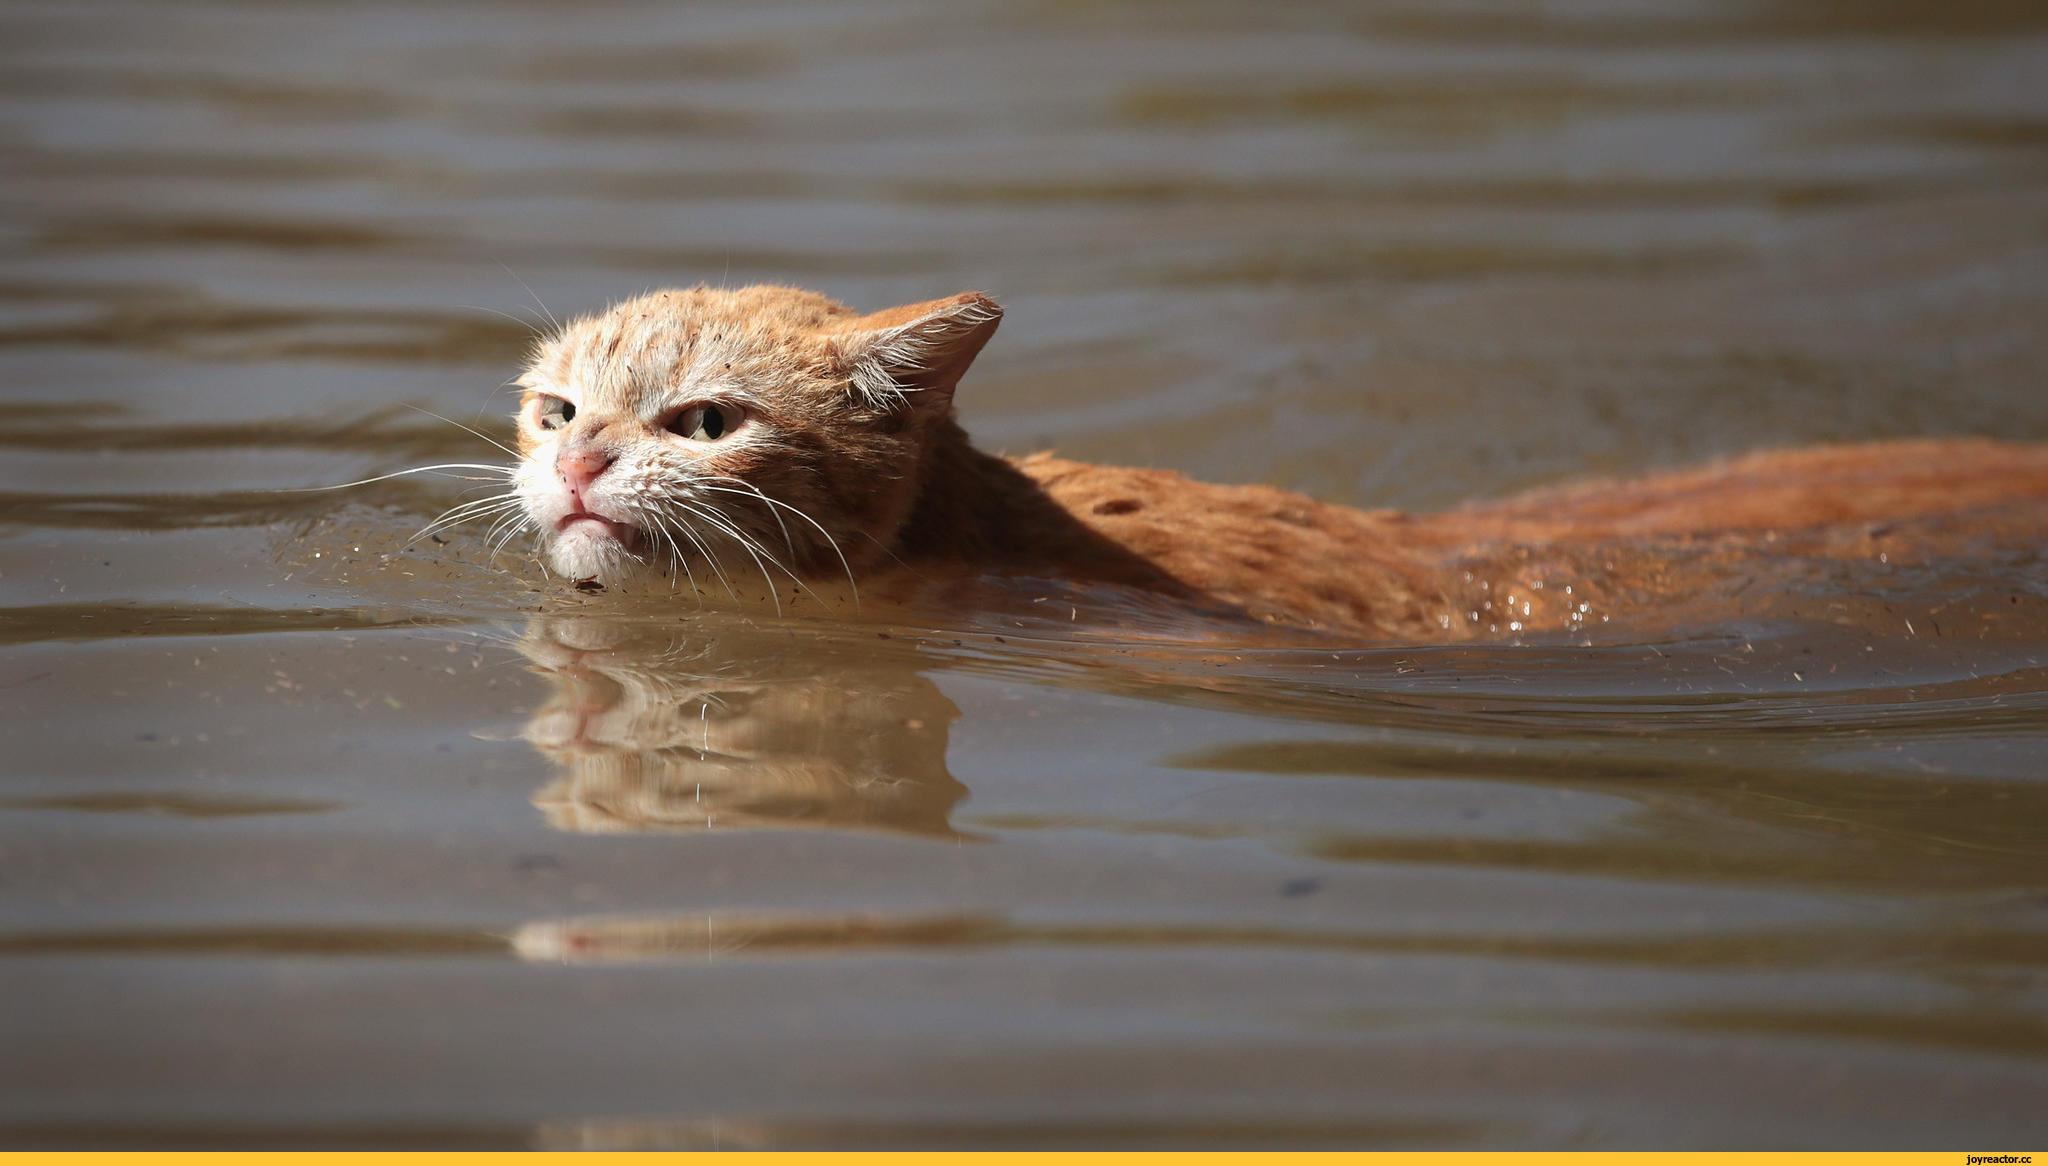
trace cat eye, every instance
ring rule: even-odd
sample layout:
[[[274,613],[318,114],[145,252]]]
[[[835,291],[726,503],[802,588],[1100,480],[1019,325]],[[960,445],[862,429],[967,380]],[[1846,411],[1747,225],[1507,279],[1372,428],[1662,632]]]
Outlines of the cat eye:
[[[574,419],[576,412],[575,405],[561,398],[552,396],[542,396],[538,411],[538,425],[544,430],[556,430]]]
[[[674,417],[668,425],[669,431],[696,441],[716,441],[733,430],[741,419],[740,411],[731,406],[706,404],[689,407]]]

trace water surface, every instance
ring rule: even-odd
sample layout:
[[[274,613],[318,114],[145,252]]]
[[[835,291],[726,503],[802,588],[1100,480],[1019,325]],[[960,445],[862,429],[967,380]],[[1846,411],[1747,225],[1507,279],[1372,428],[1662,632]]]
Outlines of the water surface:
[[[493,451],[419,408],[496,432],[532,328],[654,285],[784,280],[870,307],[984,287],[1010,314],[959,397],[982,442],[1287,486],[1350,504],[1431,507],[1586,473],[1642,470],[1765,445],[1944,432],[2048,439],[2048,16],[2025,4],[1700,4],[1004,5],[9,4],[0,15],[0,498],[0,1024],[0,1141],[10,1145],[1792,1147],[1948,1148],[2040,1141],[2048,1061],[2048,564],[2035,555],[1828,575],[1657,636],[1542,637],[1458,646],[1245,644],[1116,604],[849,622],[563,592],[515,553],[491,559],[474,528],[406,544],[463,484],[404,480],[337,494],[277,492]]]

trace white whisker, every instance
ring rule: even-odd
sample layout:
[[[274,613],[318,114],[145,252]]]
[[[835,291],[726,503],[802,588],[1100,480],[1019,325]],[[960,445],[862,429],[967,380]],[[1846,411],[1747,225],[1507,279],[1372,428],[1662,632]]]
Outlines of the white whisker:
[[[286,493],[305,492],[320,492],[351,488],[375,483],[413,474],[430,473],[467,480],[486,481],[491,479],[447,472],[460,469],[488,471],[508,477],[516,472],[513,468],[477,463],[446,463],[428,466],[414,467],[356,481],[326,486],[295,488],[282,488],[272,492]]]
[[[802,592],[809,595],[823,608],[829,609],[829,604],[794,571],[756,541],[748,538],[728,516],[714,511],[706,516],[720,523],[725,531],[751,553],[756,551],[791,579]],[[771,594],[774,585],[771,580]],[[777,605],[779,615],[779,599]]]
[[[860,603],[858,587],[848,561],[836,540],[820,523],[799,508],[775,499],[751,484],[727,475],[719,475],[719,480],[736,482],[747,487],[748,491],[775,510],[787,510],[817,531],[840,561],[851,591],[856,612]],[[707,484],[706,489],[723,490],[727,488]]]
[[[477,305],[456,305],[462,309],[483,312],[493,314],[516,323],[538,337],[544,334],[542,330],[530,320],[498,309]]]
[[[508,504],[501,504],[493,507],[480,509],[463,514],[446,516],[437,519],[413,535],[403,546],[408,546],[422,538],[429,538],[460,525],[482,518],[501,514],[510,508]]]
[[[402,407],[454,426],[483,440],[516,459],[522,457],[519,453],[495,439],[472,427],[420,407],[407,404]]]
[[[506,509],[515,504],[516,500],[502,494],[456,504],[429,521],[427,527],[431,529],[446,520],[453,519],[459,521]]]
[[[677,528],[704,557],[716,576],[734,600],[738,601],[739,597],[717,558],[695,532],[687,520],[679,516],[665,516],[651,507],[636,503],[633,508],[639,512],[654,517],[656,521],[663,521],[669,517],[674,517]],[[692,584],[694,589],[695,585],[693,577]]]
[[[500,517],[484,536],[489,546],[489,555],[494,558],[533,523],[522,507],[509,511]]]
[[[442,512],[407,540],[404,545],[408,546],[422,538],[478,518],[523,506],[523,502],[515,495],[495,495],[490,497],[459,504]]]
[[[654,515],[657,525],[655,529],[666,541],[670,551],[672,589],[674,585],[676,572],[679,568],[687,578],[701,609],[702,603],[702,591],[694,577],[694,573],[671,532],[667,528],[666,522],[658,515]]]
[[[728,520],[716,512],[694,506],[689,503],[679,503],[713,524],[714,528],[736,541],[756,564],[762,575],[776,613],[781,616],[779,589],[774,578],[770,575],[761,555],[756,549],[756,544]],[[785,573],[789,573],[787,567],[782,567]]]
[[[727,475],[718,475],[717,480],[735,482],[760,499],[771,504],[770,514],[775,520],[784,539],[787,550],[794,556],[796,549],[788,529],[777,511],[773,507],[773,500],[757,488],[741,479]],[[729,493],[739,493],[724,487],[705,485],[706,489]]]
[[[520,517],[515,513],[502,514],[483,535],[483,540],[486,546],[486,557],[495,558],[499,549],[497,540],[508,528],[514,526]]]
[[[552,325],[558,332],[562,326],[559,321],[540,298],[531,286],[508,266],[501,261],[495,261],[510,276],[523,287]]]

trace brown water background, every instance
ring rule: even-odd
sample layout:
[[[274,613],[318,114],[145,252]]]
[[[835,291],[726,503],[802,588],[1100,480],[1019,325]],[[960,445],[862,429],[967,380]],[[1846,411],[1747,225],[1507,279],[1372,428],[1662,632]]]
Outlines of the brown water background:
[[[2048,1133],[2048,567],[2036,556],[1814,588],[1787,611],[1648,643],[1230,651],[1112,633],[1075,613],[888,629],[562,596],[515,555],[488,562],[471,531],[401,549],[456,485],[277,494],[491,449],[406,405],[495,426],[532,323],[663,284],[792,281],[868,308],[982,287],[1009,313],[959,400],[982,443],[1281,484],[1352,504],[1427,507],[1590,472],[1626,472],[1765,445],[1936,432],[2048,437],[2048,5],[1991,1],[1245,4],[7,3],[0,27],[0,1027],[0,1142],[12,1145],[2011,1147]]]

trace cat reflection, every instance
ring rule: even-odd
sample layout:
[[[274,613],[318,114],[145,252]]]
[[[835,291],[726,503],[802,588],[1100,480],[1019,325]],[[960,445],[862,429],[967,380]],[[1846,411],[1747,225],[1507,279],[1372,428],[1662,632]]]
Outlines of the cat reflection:
[[[968,793],[945,768],[946,739],[959,710],[906,660],[741,624],[688,623],[657,629],[621,620],[543,616],[530,623],[518,647],[554,684],[553,694],[525,726],[525,739],[560,766],[560,775],[534,795],[534,802],[555,828],[584,833],[648,832],[767,827],[864,828],[953,838],[950,810]]]

